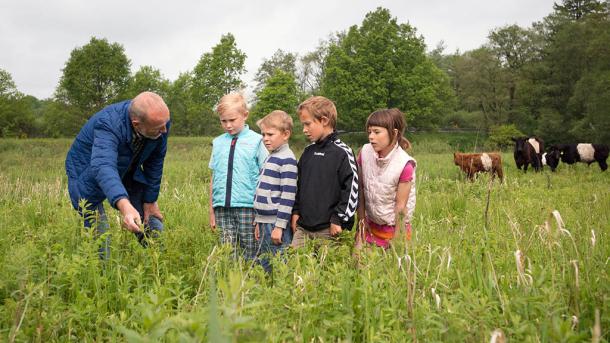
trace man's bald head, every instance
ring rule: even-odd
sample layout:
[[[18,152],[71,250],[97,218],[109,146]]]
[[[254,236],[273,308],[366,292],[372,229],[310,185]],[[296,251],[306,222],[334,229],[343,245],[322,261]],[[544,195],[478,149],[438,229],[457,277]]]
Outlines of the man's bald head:
[[[146,91],[148,92],[142,92],[133,99],[129,109],[129,113],[132,120],[136,120],[140,122],[146,122],[150,121],[155,122],[167,122],[169,119],[169,109],[161,97],[155,93]]]
[[[143,92],[134,98],[131,103],[129,109],[129,114],[133,127],[141,134],[145,137],[152,139],[157,139],[162,134],[167,132],[167,123],[169,122],[170,116],[168,107],[160,96],[152,92]]]

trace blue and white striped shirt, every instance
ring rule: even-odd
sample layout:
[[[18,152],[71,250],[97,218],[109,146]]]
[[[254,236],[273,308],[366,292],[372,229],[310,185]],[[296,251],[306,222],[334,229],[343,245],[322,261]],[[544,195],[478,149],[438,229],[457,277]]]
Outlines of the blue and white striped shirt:
[[[257,185],[254,206],[256,215],[255,221],[259,223],[272,223],[276,227],[286,229],[290,220],[293,205],[295,200],[297,180],[297,162],[294,154],[290,149],[288,144],[283,144],[270,154],[265,162]]]

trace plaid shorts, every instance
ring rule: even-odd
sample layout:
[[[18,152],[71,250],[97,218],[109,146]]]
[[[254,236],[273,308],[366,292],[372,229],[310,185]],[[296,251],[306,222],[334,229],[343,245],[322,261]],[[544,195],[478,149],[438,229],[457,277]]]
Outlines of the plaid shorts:
[[[229,243],[234,249],[234,254],[237,254],[238,248],[245,259],[255,259],[257,254],[257,248],[254,235],[254,225],[255,213],[253,208],[225,207],[215,207],[214,212],[217,226],[221,231],[220,239],[222,244]]]

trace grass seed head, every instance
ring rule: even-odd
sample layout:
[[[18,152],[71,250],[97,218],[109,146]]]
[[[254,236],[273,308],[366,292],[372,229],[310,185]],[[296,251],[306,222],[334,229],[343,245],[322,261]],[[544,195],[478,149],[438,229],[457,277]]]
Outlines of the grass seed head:
[[[565,226],[560,213],[556,210],[553,210],[552,212],[552,216],[554,217],[557,224],[557,226],[559,230],[563,230]]]
[[[441,298],[440,297],[436,292],[435,288],[431,288],[431,292],[436,304],[437,309],[440,309],[441,302]]]

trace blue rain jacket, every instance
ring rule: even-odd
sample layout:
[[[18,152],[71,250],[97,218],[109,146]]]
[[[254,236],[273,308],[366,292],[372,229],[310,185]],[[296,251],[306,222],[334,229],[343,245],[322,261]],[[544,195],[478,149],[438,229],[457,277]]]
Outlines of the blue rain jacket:
[[[73,208],[78,209],[78,201],[84,198],[92,207],[108,199],[111,205],[116,208],[116,202],[122,198],[127,198],[128,194],[122,180],[134,155],[131,145],[133,135],[128,110],[131,100],[110,105],[98,112],[84,125],[72,144],[65,162],[66,171],[68,178],[68,188]],[[133,176],[133,180],[145,185],[144,202],[149,203],[155,202],[158,197],[162,175],[170,123],[167,123],[168,131],[156,140],[145,139],[144,147]]]

